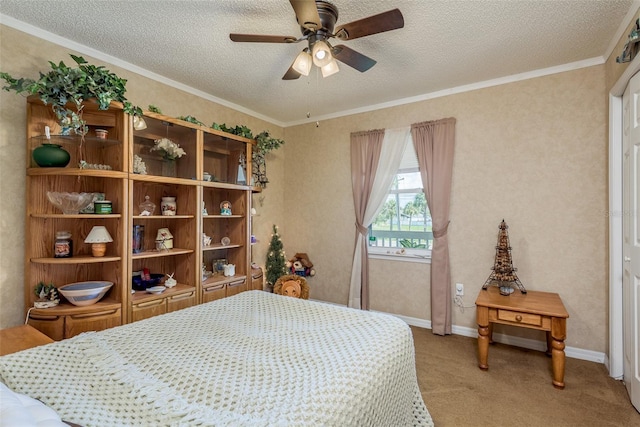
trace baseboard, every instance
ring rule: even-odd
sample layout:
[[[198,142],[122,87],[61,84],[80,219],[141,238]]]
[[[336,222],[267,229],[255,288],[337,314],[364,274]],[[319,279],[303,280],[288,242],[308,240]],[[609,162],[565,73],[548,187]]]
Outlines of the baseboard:
[[[525,348],[538,351],[546,351],[546,342],[502,334],[494,333],[493,338],[494,342]],[[604,364],[608,368],[607,364],[608,360],[605,354],[600,352],[567,346],[565,348],[565,355],[568,357]],[[385,314],[390,314],[403,320],[409,325],[427,329],[431,329],[432,325],[430,320],[423,319],[406,316],[390,313]],[[473,338],[477,338],[477,329],[467,327],[452,325],[452,334],[465,336]]]
[[[507,335],[494,333],[493,338],[495,342],[529,349],[539,351],[546,351],[546,342]],[[566,346],[565,353],[567,357],[599,363],[605,363],[606,355],[601,352]],[[403,320],[409,325],[429,329],[431,329],[431,321],[417,318],[393,314],[395,316]],[[467,327],[452,325],[452,334],[465,336],[473,338],[477,338],[477,329]]]

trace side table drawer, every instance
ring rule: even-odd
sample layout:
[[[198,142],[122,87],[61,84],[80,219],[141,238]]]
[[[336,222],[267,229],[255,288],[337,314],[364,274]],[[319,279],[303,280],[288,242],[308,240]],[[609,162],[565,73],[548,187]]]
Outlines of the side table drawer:
[[[542,326],[542,316],[540,315],[526,313],[516,312],[507,310],[497,309],[497,316],[498,320],[516,323],[517,324],[522,324],[540,327]]]

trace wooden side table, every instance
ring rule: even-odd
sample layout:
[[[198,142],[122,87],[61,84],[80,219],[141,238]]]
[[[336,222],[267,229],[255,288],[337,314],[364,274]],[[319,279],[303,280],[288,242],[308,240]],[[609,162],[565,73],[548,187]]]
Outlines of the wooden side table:
[[[34,347],[54,342],[51,338],[29,325],[23,325],[15,327],[0,330],[0,356],[2,356],[24,350]]]
[[[492,340],[493,325],[496,323],[546,331],[547,355],[552,356],[553,384],[556,388],[564,388],[565,353],[564,353],[566,334],[566,320],[569,316],[559,295],[555,293],[528,291],[525,295],[517,290],[509,296],[500,295],[498,287],[491,286],[485,290],[481,290],[476,301],[478,332],[478,359],[479,369],[488,370],[488,350],[489,344]]]

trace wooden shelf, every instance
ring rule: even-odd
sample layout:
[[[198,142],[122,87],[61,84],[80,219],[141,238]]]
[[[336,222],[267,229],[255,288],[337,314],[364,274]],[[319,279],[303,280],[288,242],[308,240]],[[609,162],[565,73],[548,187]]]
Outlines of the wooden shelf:
[[[60,145],[72,156],[68,167],[58,168],[37,167],[31,160],[26,170],[26,181],[25,306],[32,307],[35,299],[34,288],[38,282],[60,284],[92,280],[107,280],[115,283],[102,301],[88,307],[77,307],[67,303],[48,309],[31,309],[29,324],[56,340],[66,339],[85,331],[103,329],[188,307],[200,303],[233,295],[246,289],[247,276],[242,275],[250,271],[250,228],[251,194],[257,189],[238,180],[238,165],[246,159],[245,179],[250,182],[252,149],[256,141],[151,112],[143,112],[147,129],[134,129],[132,117],[123,112],[123,104],[114,102],[108,110],[99,110],[96,103],[86,102],[83,114],[90,131],[84,138],[74,135],[57,135],[61,130],[54,112],[35,97],[29,97],[27,103],[27,154],[47,141],[43,131],[47,125],[52,133],[49,142]],[[50,203],[47,197],[47,191],[104,193],[106,199],[112,201],[113,214],[64,214]],[[131,294],[131,279],[133,272],[145,268],[151,271],[172,273],[179,284],[157,295],[141,291]],[[95,225],[105,225],[114,240],[107,247],[107,257],[93,257],[83,239]],[[158,151],[153,150],[155,139],[169,138],[186,152],[169,169]],[[76,251],[71,258],[52,258],[56,231],[69,231],[73,237]],[[238,274],[232,277],[216,276],[203,281],[201,275],[203,265],[209,270],[218,262],[235,265]],[[156,230],[167,227],[173,235],[173,249],[156,251]],[[133,254],[133,226],[144,226],[144,252]],[[162,197],[176,196],[176,216],[160,215]],[[157,215],[140,216],[140,205],[146,197],[155,205]],[[133,173],[134,156],[138,156],[146,165],[146,174]],[[220,215],[219,205],[225,201],[231,202],[233,215]],[[109,165],[112,169],[81,169],[77,166],[83,162],[99,165]],[[212,237],[216,243],[203,247],[202,232]],[[96,129],[108,130],[108,139],[94,138]],[[214,181],[202,181],[205,171],[218,179]],[[203,201],[212,215],[202,215]],[[221,245],[221,237],[229,237],[231,244]],[[211,286],[221,286],[205,296],[204,289],[211,290]]]
[[[190,249],[173,248],[168,250],[151,250],[131,255],[133,259],[155,258],[158,257],[172,256],[185,254],[189,254],[194,252],[194,250]]]
[[[132,219],[139,220],[157,220],[178,219],[192,219],[196,217],[193,215],[177,215],[169,216],[153,215],[147,216],[135,215]],[[157,206],[156,209],[158,208]]]
[[[118,219],[122,217],[122,215],[118,213],[106,214],[43,214],[33,213],[30,215],[32,218],[53,219],[80,219],[84,220],[89,219]]]
[[[57,306],[44,309],[38,309],[34,308],[30,311],[30,315],[39,316],[59,316],[76,315],[93,313],[106,311],[110,311],[121,308],[121,303],[115,301],[111,298],[105,298],[92,305],[86,306],[76,306],[66,302],[62,302]]]
[[[195,291],[196,287],[194,286],[178,283],[175,287],[171,288],[166,288],[166,290],[159,294],[155,294],[149,293],[145,291],[140,290],[133,293],[131,297],[132,303],[141,303],[151,301],[168,297],[180,294],[191,291]]]
[[[237,190],[244,191],[251,190],[252,187],[245,185],[235,184],[222,182],[212,181],[201,181],[202,187],[207,187],[223,189]]]
[[[212,244],[208,246],[203,246],[202,249],[204,251],[208,251],[225,249],[236,248],[242,247],[242,245],[236,244],[223,245],[221,244]]]
[[[41,258],[32,258],[29,260],[33,263],[42,264],[65,264],[69,265],[76,264],[91,264],[113,262],[120,262],[122,259],[122,257],[116,256],[112,256],[94,257],[90,255],[77,255],[72,257],[66,258],[43,257]]]
[[[129,179],[140,181],[152,182],[153,183],[172,184],[189,185],[194,186],[199,185],[200,182],[194,179],[180,178],[169,177],[154,175],[148,175],[136,174],[132,173],[128,175]]]
[[[124,179],[130,175],[126,172],[114,170],[83,169],[67,167],[63,168],[46,167],[27,168],[27,176],[79,176],[107,178],[120,179]]]

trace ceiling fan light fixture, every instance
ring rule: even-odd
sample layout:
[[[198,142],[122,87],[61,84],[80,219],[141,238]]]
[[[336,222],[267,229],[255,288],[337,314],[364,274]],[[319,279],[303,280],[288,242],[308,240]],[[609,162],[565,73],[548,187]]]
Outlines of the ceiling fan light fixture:
[[[299,73],[304,76],[308,76],[310,72],[312,64],[312,60],[311,56],[308,52],[308,48],[306,48],[301,52],[299,53],[294,62],[292,68]]]
[[[330,63],[333,58],[329,47],[327,43],[323,40],[319,40],[314,43],[312,51],[313,63],[317,66],[321,68]]]
[[[336,60],[332,59],[328,64],[322,67],[321,66],[321,70],[323,78],[329,77],[330,76],[338,72],[339,68]]]

